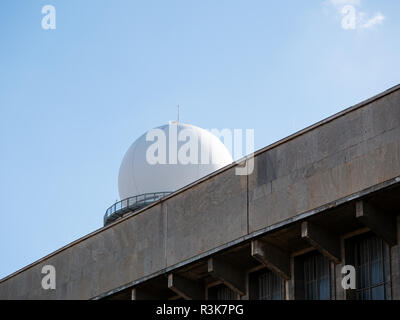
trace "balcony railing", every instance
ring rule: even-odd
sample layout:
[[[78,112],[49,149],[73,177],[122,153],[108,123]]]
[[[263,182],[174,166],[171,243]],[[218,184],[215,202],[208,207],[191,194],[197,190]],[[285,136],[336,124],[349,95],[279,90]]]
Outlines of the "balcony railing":
[[[104,216],[104,226],[112,222],[121,217],[126,213],[136,211],[172,193],[173,192],[158,192],[156,193],[148,193],[132,197],[127,198],[118,202],[117,202],[108,208]]]

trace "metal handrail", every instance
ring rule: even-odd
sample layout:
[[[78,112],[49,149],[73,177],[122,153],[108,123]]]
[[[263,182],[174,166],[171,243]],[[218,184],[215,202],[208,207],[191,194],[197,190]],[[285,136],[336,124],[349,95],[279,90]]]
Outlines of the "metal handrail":
[[[155,193],[147,193],[127,198],[117,202],[108,208],[104,216],[104,225],[105,225],[115,220],[120,217],[124,214],[128,212],[133,212],[138,210],[166,196],[173,192],[157,192]]]

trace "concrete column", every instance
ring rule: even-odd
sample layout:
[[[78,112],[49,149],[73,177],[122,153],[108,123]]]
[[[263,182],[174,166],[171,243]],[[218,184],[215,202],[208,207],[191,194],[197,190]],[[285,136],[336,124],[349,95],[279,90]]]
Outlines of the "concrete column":
[[[295,281],[294,277],[291,277],[291,279],[286,281],[286,300],[295,300]],[[294,262],[295,257],[291,255],[290,260],[290,270],[291,274],[294,274],[295,266],[295,260]]]
[[[335,299],[338,300],[345,300],[346,290],[343,288],[342,283],[343,276],[341,272],[343,267],[345,266],[345,239],[342,237],[340,237],[340,245],[341,259],[341,263],[335,265],[334,272],[335,270]]]

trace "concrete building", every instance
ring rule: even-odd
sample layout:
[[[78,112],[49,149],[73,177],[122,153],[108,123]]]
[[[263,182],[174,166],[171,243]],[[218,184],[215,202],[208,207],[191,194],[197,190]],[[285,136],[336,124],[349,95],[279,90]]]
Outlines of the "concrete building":
[[[254,158],[254,170],[251,174],[242,176],[234,174],[237,164],[228,165],[201,179],[132,213],[125,213],[123,217],[35,262],[0,281],[0,299],[268,299],[400,299],[400,85],[376,96],[256,152]],[[41,271],[44,265],[53,265],[56,269],[56,290],[44,290],[41,285],[43,275]],[[345,290],[342,285],[342,268],[346,265],[354,266],[356,273],[356,289]]]

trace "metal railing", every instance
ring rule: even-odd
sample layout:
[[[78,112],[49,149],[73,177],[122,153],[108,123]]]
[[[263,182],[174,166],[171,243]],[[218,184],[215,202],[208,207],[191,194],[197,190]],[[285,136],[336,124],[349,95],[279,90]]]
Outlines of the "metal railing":
[[[127,198],[118,202],[117,202],[108,208],[104,216],[104,226],[114,221],[128,212],[133,212],[138,210],[172,193],[173,192],[158,192],[156,193],[148,193]]]

